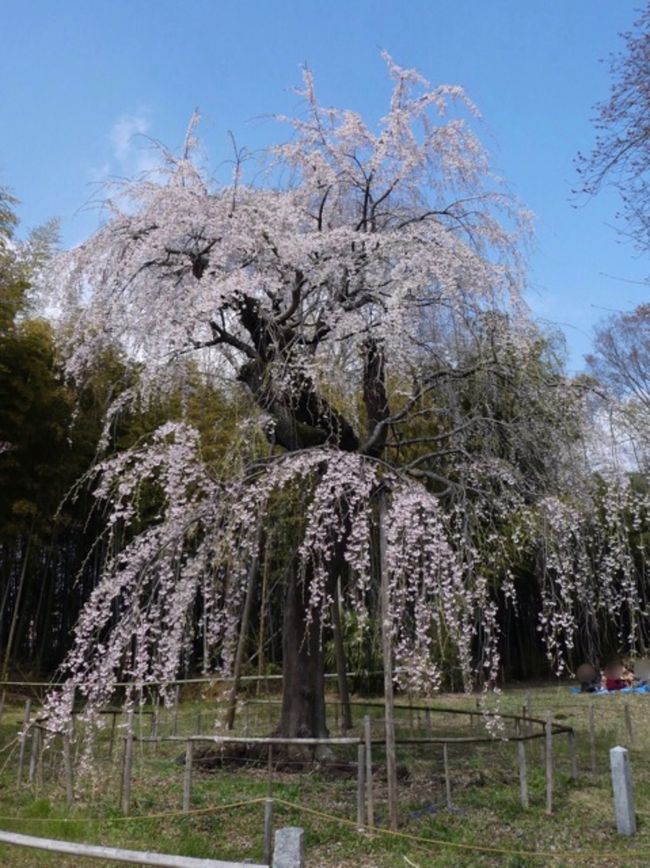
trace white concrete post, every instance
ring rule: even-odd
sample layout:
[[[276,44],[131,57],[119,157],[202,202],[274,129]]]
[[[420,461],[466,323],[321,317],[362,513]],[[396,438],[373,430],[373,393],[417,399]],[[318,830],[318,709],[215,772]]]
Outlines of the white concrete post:
[[[284,827],[276,831],[275,836],[275,843],[273,855],[272,868],[305,868],[304,853],[304,829],[297,827]]]
[[[617,830],[620,835],[631,836],[636,833],[636,821],[630,763],[628,750],[620,746],[616,746],[610,750],[610,762]]]

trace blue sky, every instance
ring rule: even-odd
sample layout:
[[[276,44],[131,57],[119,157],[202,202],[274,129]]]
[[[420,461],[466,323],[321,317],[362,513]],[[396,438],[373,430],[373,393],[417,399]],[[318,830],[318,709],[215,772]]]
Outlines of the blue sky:
[[[537,217],[536,238],[530,260],[529,301],[537,319],[563,326],[569,344],[569,369],[581,369],[593,325],[609,310],[630,307],[647,298],[647,262],[612,229],[618,200],[608,191],[592,201],[574,200],[574,155],[593,143],[592,105],[607,94],[610,82],[606,56],[622,44],[617,34],[631,26],[641,0],[325,0],[183,0],[0,0],[0,183],[10,186],[21,201],[19,213],[26,228],[59,216],[64,244],[77,243],[98,225],[98,213],[83,207],[103,177],[130,174],[148,165],[152,155],[144,133],[175,147],[181,142],[191,111],[198,106],[203,116],[201,132],[214,164],[230,156],[227,132],[231,129],[239,143],[255,151],[279,137],[269,114],[294,111],[298,102],[290,87],[299,83],[300,65],[306,61],[314,71],[322,101],[356,109],[373,119],[384,112],[389,84],[378,52],[385,47],[401,65],[416,66],[430,81],[462,84],[481,110],[484,120],[480,132],[498,171]]]

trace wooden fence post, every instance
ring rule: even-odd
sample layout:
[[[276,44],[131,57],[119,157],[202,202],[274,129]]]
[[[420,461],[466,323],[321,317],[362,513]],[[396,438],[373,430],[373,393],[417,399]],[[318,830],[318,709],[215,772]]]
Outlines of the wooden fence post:
[[[444,770],[445,788],[447,809],[451,811],[452,805],[451,786],[448,757],[448,746],[446,742],[443,745],[443,762]]]
[[[374,804],[373,783],[372,760],[372,752],[371,733],[370,718],[367,714],[364,719],[365,754],[366,764],[366,790],[367,812],[367,823],[370,828],[374,827]]]
[[[36,778],[35,776],[36,783],[39,787],[43,787],[43,777],[44,771],[43,767],[44,761],[43,757],[44,751],[44,742],[43,731],[39,728],[38,748],[36,760]]]
[[[519,770],[520,792],[520,799],[522,808],[529,809],[529,800],[525,743],[522,739],[517,740],[517,759]]]
[[[272,799],[273,779],[273,745],[269,743],[268,748],[267,781],[267,797],[265,801],[264,814],[264,858],[265,862],[270,863],[272,858],[272,842],[273,836],[272,832],[273,824],[273,803]]]
[[[553,806],[553,747],[552,712],[548,711],[546,714],[545,735],[545,755],[546,777],[546,813],[551,815]]]
[[[263,856],[264,862],[270,864],[273,857],[273,802],[272,798],[266,798],[264,804],[264,852]]]
[[[38,759],[39,746],[40,730],[38,726],[34,725],[32,729],[31,749],[29,765],[29,777],[28,779],[30,784],[34,782],[35,778]]]
[[[193,743],[189,738],[186,743],[185,764],[183,786],[183,811],[187,813],[190,809],[191,801],[193,753]]]
[[[133,711],[129,710],[127,717],[127,733],[124,743],[123,766],[122,796],[121,803],[122,810],[125,815],[130,814],[133,753]]]
[[[273,745],[269,743],[268,748],[267,776],[267,796],[269,799],[272,798],[273,773]]]
[[[364,803],[365,801],[365,747],[363,743],[359,743],[358,748],[357,775],[357,823],[360,829],[363,827],[365,819]]]
[[[66,802],[68,807],[72,806],[74,799],[74,787],[70,739],[70,735],[67,730],[63,735],[63,754],[64,780],[66,796]]]

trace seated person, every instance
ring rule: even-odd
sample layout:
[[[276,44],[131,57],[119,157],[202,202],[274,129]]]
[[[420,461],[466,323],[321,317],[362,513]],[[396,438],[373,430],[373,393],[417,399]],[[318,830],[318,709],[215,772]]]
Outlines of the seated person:
[[[620,661],[615,661],[606,665],[604,671],[604,686],[607,691],[615,691],[623,689],[630,686],[630,673],[626,671]]]
[[[596,692],[600,689],[601,683],[600,674],[594,666],[588,663],[583,663],[578,668],[576,672],[576,677],[580,685],[580,691],[588,693]]]

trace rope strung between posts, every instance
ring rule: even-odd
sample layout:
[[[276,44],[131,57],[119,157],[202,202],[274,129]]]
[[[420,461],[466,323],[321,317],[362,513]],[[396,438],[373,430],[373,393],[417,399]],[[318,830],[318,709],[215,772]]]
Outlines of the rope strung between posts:
[[[650,858],[650,850],[629,850],[623,853],[600,850],[575,850],[539,851],[469,844],[434,838],[396,831],[376,826],[372,827],[341,817],[291,802],[274,796],[273,802],[300,813],[305,813],[323,819],[364,831],[371,835],[379,834],[414,842],[420,845],[431,845],[478,852],[543,859],[567,857],[581,861],[585,859],[604,858],[620,861],[632,858]],[[130,817],[92,818],[32,817],[0,816],[0,822],[19,822],[98,823],[134,822],[202,815],[266,803],[268,797],[259,797],[253,799],[185,811],[166,812]]]
[[[412,841],[416,843],[448,847],[459,849],[513,856],[521,856],[535,858],[548,858],[569,857],[580,860],[587,858],[592,860],[596,857],[623,860],[633,857],[650,858],[650,850],[630,850],[620,854],[608,851],[599,850],[551,851],[538,851],[518,849],[511,849],[469,844],[420,836],[376,826],[372,827],[341,817],[296,804],[275,796],[273,802],[300,812],[304,812],[331,821],[366,831],[371,834],[380,834]]]
[[[99,823],[134,822],[177,817],[185,817],[193,815],[200,815],[244,807],[263,803],[268,800],[264,797],[259,797],[253,799],[240,801],[223,805],[214,805],[203,808],[158,813],[136,816],[110,817],[103,818],[93,817],[52,817],[0,816],[0,822],[41,822],[64,823]]]

